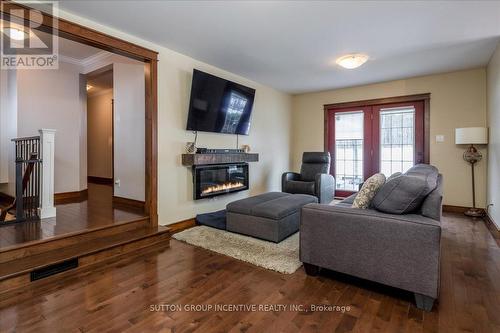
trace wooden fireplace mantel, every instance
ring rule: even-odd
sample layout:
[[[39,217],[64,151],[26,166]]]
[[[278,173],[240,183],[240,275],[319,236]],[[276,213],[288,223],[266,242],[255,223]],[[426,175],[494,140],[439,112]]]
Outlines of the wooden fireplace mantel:
[[[206,154],[182,154],[182,165],[185,166],[208,165],[213,164],[242,163],[243,162],[259,162],[259,153],[234,153],[212,154]]]

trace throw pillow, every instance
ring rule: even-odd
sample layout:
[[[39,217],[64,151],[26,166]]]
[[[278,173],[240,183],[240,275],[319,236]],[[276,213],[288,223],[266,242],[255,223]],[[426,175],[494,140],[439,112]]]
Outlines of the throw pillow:
[[[384,185],[386,179],[385,175],[381,173],[377,173],[366,180],[362,186],[360,190],[356,196],[352,205],[353,208],[365,209],[369,208],[371,202],[374,197],[379,189]]]
[[[374,208],[385,213],[396,214],[406,214],[414,212],[421,207],[422,203],[429,193],[433,191],[437,184],[438,172],[435,167],[427,165],[417,165],[404,174],[394,178],[384,184],[376,194],[372,202]]]

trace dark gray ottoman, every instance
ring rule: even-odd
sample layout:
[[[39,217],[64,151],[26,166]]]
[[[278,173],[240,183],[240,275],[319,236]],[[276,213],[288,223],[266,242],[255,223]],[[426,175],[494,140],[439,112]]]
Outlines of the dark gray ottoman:
[[[316,197],[310,195],[298,194],[293,194],[278,192],[271,192],[236,201],[227,205],[227,230],[233,232],[243,234],[278,243],[299,230],[301,209],[306,204],[318,202]]]

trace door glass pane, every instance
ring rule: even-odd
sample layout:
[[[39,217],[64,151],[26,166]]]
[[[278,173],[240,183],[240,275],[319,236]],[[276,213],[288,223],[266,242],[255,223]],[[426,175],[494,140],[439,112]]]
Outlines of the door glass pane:
[[[415,145],[414,127],[415,125],[415,109],[412,105],[411,107],[383,109],[381,109],[380,116],[380,144],[381,172],[387,177],[396,172],[406,172],[410,167],[414,165]]]
[[[363,132],[364,114],[363,111],[335,113],[335,168],[336,190],[358,191],[359,185],[363,180]]]

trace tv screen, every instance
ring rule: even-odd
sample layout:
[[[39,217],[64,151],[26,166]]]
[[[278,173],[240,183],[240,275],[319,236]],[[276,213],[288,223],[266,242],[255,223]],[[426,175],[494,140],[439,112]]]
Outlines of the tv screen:
[[[248,135],[250,127],[250,119],[256,90],[203,72],[195,69],[193,75],[189,110],[187,126],[187,130],[222,133],[233,134]]]

